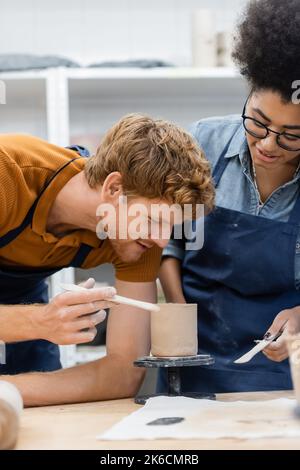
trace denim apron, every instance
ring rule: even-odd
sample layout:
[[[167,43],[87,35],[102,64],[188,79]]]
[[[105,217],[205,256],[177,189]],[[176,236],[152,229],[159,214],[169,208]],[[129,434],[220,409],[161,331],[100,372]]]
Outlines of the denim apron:
[[[218,393],[252,391],[266,391],[292,388],[288,360],[279,363],[269,360],[261,352],[246,364],[234,364],[234,360],[255,346],[253,340],[261,339],[279,312],[300,305],[300,294],[295,285],[295,260],[296,240],[299,229],[300,217],[300,198],[299,194],[287,223],[218,207],[204,219],[204,247],[197,251],[186,251],[182,266],[182,282],[185,299],[189,303],[198,303],[198,333],[199,353],[211,354],[215,360],[214,366],[183,368],[181,374],[183,391],[192,391]],[[216,188],[230,159],[225,158],[229,143],[219,159],[213,173]],[[158,391],[166,391],[166,381],[163,371],[158,380]]]
[[[46,278],[63,268],[60,267],[47,270],[38,270],[32,269],[29,271],[13,269],[0,265],[0,304],[23,304],[44,303],[48,303],[48,287],[46,282]],[[0,365],[0,374],[15,374],[32,371],[52,371],[61,368],[58,346],[46,340],[32,340],[6,344],[6,364]],[[12,230],[0,238],[0,248],[2,248],[10,243],[20,235],[22,231],[31,224],[36,207],[43,193],[52,181],[65,167],[78,158],[85,157],[89,155],[87,150],[79,146],[68,147],[78,153],[82,156],[74,158],[57,170],[47,183],[31,207],[20,226]],[[92,249],[92,247],[82,243],[79,249],[69,266],[76,267],[80,267]]]

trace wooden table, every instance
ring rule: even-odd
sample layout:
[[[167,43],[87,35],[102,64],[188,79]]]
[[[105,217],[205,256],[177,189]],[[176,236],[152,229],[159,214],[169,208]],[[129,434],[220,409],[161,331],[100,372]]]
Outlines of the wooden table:
[[[100,450],[125,449],[129,450],[136,449],[148,450],[177,449],[185,450],[194,449],[300,449],[300,439],[261,439],[251,440],[229,439],[191,440],[187,441],[181,440],[129,441],[99,441],[95,437],[130,413],[138,409],[140,405],[135,405],[131,399],[120,400],[82,404],[41,407],[25,409],[21,419],[21,425],[17,449],[93,449]],[[265,400],[282,397],[293,398],[292,392],[258,392],[254,393],[225,394],[218,395],[217,399],[226,401],[243,400]]]

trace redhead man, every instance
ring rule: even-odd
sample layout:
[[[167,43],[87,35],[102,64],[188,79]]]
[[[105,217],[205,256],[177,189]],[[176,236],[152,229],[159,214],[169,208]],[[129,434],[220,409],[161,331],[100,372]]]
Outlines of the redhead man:
[[[121,295],[152,302],[156,301],[156,280],[162,249],[169,241],[158,234],[164,222],[162,218],[154,220],[151,211],[153,204],[164,203],[168,205],[203,204],[209,209],[213,206],[214,194],[208,163],[190,135],[171,123],[136,114],[124,117],[105,135],[95,155],[89,158],[82,157],[71,149],[64,149],[34,137],[21,135],[0,135],[0,286],[0,339],[7,344],[7,362],[0,367],[0,376],[18,386],[27,405],[39,405],[119,398],[134,395],[143,379],[143,371],[133,368],[132,361],[138,357],[149,353],[149,313],[134,307],[120,305],[112,307],[108,321],[107,356],[101,360],[61,371],[58,344],[77,344],[94,339],[97,324],[104,319],[103,309],[110,306],[109,299],[117,292]],[[87,269],[104,263],[113,263],[116,273],[116,288],[99,288],[84,292],[65,292],[48,302],[46,278],[63,267],[72,266]],[[125,236],[120,233],[120,219],[130,222],[132,217],[128,215],[133,204],[140,204],[145,208],[147,224],[152,226],[147,236],[135,237],[126,229]],[[110,218],[100,210],[109,206],[115,210],[116,220]],[[88,280],[85,287],[93,287]],[[122,203],[127,195],[127,205]]]

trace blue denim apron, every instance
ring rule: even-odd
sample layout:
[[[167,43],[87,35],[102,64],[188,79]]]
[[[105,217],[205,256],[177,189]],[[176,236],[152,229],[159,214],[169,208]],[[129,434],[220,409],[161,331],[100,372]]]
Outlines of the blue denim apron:
[[[30,271],[12,269],[7,267],[1,266],[0,273],[0,304],[21,304],[44,303],[48,303],[48,287],[46,282],[46,278],[63,268],[54,268],[50,270],[36,270],[30,269]],[[34,340],[15,343],[6,344],[6,364],[0,366],[0,374],[15,374],[32,371],[52,371],[61,368],[58,346],[45,340]],[[71,160],[60,168],[56,172],[47,183],[40,194],[35,201],[20,226],[12,230],[0,238],[0,248],[2,248],[10,243],[19,236],[26,227],[31,224],[35,209],[37,204],[45,190],[56,176],[68,165],[75,160],[89,155],[87,150],[79,146],[68,147],[79,153],[82,157],[77,157]],[[82,244],[69,266],[80,267],[88,255],[92,248],[86,244]]]
[[[184,368],[181,374],[183,391],[194,391],[218,393],[286,389],[292,389],[288,360],[279,363],[268,360],[261,352],[247,364],[233,364],[235,360],[254,346],[253,339],[261,339],[279,311],[300,305],[300,294],[295,285],[295,259],[296,241],[300,220],[300,196],[298,196],[294,207],[286,223],[219,207],[205,218],[204,247],[197,251],[187,251],[182,266],[182,284],[187,303],[198,303],[198,331],[199,353],[210,353],[215,359],[215,365],[208,367],[200,367]],[[229,143],[216,164],[213,176],[217,187],[229,160],[225,158]],[[166,390],[165,377],[162,372],[158,384],[158,391]]]

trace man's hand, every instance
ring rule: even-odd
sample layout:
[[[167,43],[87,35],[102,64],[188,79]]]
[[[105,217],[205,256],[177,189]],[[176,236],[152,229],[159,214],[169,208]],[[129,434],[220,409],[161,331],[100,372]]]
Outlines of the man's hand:
[[[134,367],[133,361],[139,357],[150,354],[150,312],[128,305],[114,305],[111,309],[108,320],[107,335],[107,356],[92,362],[52,372],[18,374],[16,375],[7,375],[0,378],[16,385],[22,394],[25,406],[36,406],[67,403],[76,403],[89,401],[106,400],[131,397],[137,393],[145,374],[145,368]],[[119,294],[140,300],[156,303],[156,282],[133,282],[121,281],[116,279],[116,288]]]
[[[60,345],[77,344],[89,342],[93,340],[97,332],[96,325],[102,322],[106,316],[105,308],[109,308],[110,304],[109,299],[116,294],[116,290],[112,287],[103,287],[84,292],[66,292],[55,297],[50,303],[43,306],[35,313],[34,318],[35,325],[41,339],[47,340]],[[95,280],[89,279],[83,286],[89,288],[93,287]]]
[[[271,360],[278,362],[285,360],[288,356],[288,351],[286,346],[285,339],[289,334],[294,334],[300,332],[300,307],[294,307],[294,308],[281,311],[275,318],[274,321],[266,333],[265,338],[272,335],[276,334],[280,329],[284,329],[282,335],[275,341],[271,343],[268,347],[263,350],[263,353]]]

